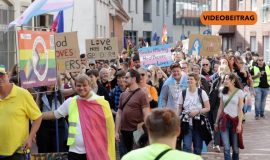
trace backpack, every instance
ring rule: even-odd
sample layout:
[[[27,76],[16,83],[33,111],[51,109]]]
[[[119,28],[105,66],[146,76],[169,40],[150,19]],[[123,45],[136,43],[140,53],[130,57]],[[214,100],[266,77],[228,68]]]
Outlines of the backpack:
[[[202,108],[204,108],[204,105],[202,95],[202,89],[200,88],[198,88],[198,94],[201,105],[202,103]],[[186,89],[184,90],[182,90],[183,103],[183,105],[185,100],[186,94]]]

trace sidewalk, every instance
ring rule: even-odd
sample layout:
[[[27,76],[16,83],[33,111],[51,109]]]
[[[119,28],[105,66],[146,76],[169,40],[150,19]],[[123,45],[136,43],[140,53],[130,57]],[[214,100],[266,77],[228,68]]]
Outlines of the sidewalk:
[[[243,125],[244,129],[244,142],[245,148],[244,150],[240,150],[240,160],[265,160],[270,159],[270,96],[268,96],[266,104],[267,104],[266,109],[265,107],[266,114],[266,118],[265,119],[255,120],[254,115],[254,107],[253,105],[252,111],[246,114],[246,121]],[[204,160],[223,160],[223,152],[221,153],[209,152],[205,154],[203,154],[203,156]]]

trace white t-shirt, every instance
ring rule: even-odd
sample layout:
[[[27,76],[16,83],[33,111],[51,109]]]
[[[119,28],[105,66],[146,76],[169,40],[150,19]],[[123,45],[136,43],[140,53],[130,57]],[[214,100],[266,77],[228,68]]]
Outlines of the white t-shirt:
[[[191,92],[190,93],[189,88],[187,88],[186,93],[185,101],[183,103],[183,99],[182,92],[180,94],[178,102],[179,105],[183,105],[183,109],[188,112],[192,111],[193,110],[198,110],[202,109],[202,105],[200,101],[200,99],[198,93],[198,88],[194,91],[196,92]],[[202,90],[202,98],[203,102],[205,102],[209,100],[209,98],[208,96],[204,90]],[[192,125],[192,118],[190,118],[189,121],[189,125]]]
[[[202,109],[202,105],[200,101],[200,99],[198,93],[198,87],[193,93],[189,91],[189,88],[187,88],[186,93],[186,95],[184,103],[183,104],[183,99],[182,92],[181,92],[179,97],[178,102],[179,105],[183,105],[183,108],[187,111],[189,111],[197,109],[197,110]],[[202,98],[203,102],[205,102],[209,100],[208,96],[204,90],[202,90]]]
[[[77,132],[75,138],[75,143],[69,147],[69,151],[72,152],[80,154],[84,154],[86,153],[85,149],[85,145],[84,144],[82,132],[79,118],[78,120],[77,127]],[[70,105],[71,102],[73,97],[70,97],[55,111],[54,112],[55,117],[58,119],[62,117],[66,117],[69,113],[69,109]],[[92,93],[92,95],[88,100],[88,101],[92,100],[97,99],[98,95],[97,96],[94,92],[90,92]],[[81,99],[81,97],[77,96],[77,98]]]
[[[233,118],[237,117],[239,113],[238,112],[238,108],[239,100],[240,98],[244,98],[244,92],[240,89],[239,89],[232,98],[225,108],[224,107],[224,112],[229,115]],[[222,98],[223,102],[224,106],[227,100],[228,100],[230,95],[226,94],[222,94],[221,92],[220,97]],[[241,107],[243,107],[242,105]]]

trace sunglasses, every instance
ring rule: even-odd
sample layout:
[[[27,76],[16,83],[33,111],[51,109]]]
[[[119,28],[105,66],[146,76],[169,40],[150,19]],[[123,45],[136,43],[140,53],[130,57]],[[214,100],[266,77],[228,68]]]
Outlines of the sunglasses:
[[[258,61],[263,61],[263,59],[258,59]]]
[[[208,64],[204,64],[201,66],[208,66]]]

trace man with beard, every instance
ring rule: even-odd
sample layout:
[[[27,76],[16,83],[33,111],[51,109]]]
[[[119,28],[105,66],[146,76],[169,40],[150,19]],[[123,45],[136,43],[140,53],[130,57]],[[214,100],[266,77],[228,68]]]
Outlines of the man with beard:
[[[126,85],[128,89],[127,91],[122,93],[120,97],[119,107],[116,116],[116,140],[118,141],[122,141],[125,150],[123,154],[125,154],[132,150],[134,142],[133,139],[133,132],[137,129],[137,125],[142,122],[144,122],[145,117],[147,116],[150,111],[149,101],[147,95],[143,90],[139,88],[138,84],[140,81],[140,74],[136,71],[132,69],[126,73],[125,79]],[[121,158],[124,155],[120,155]]]

